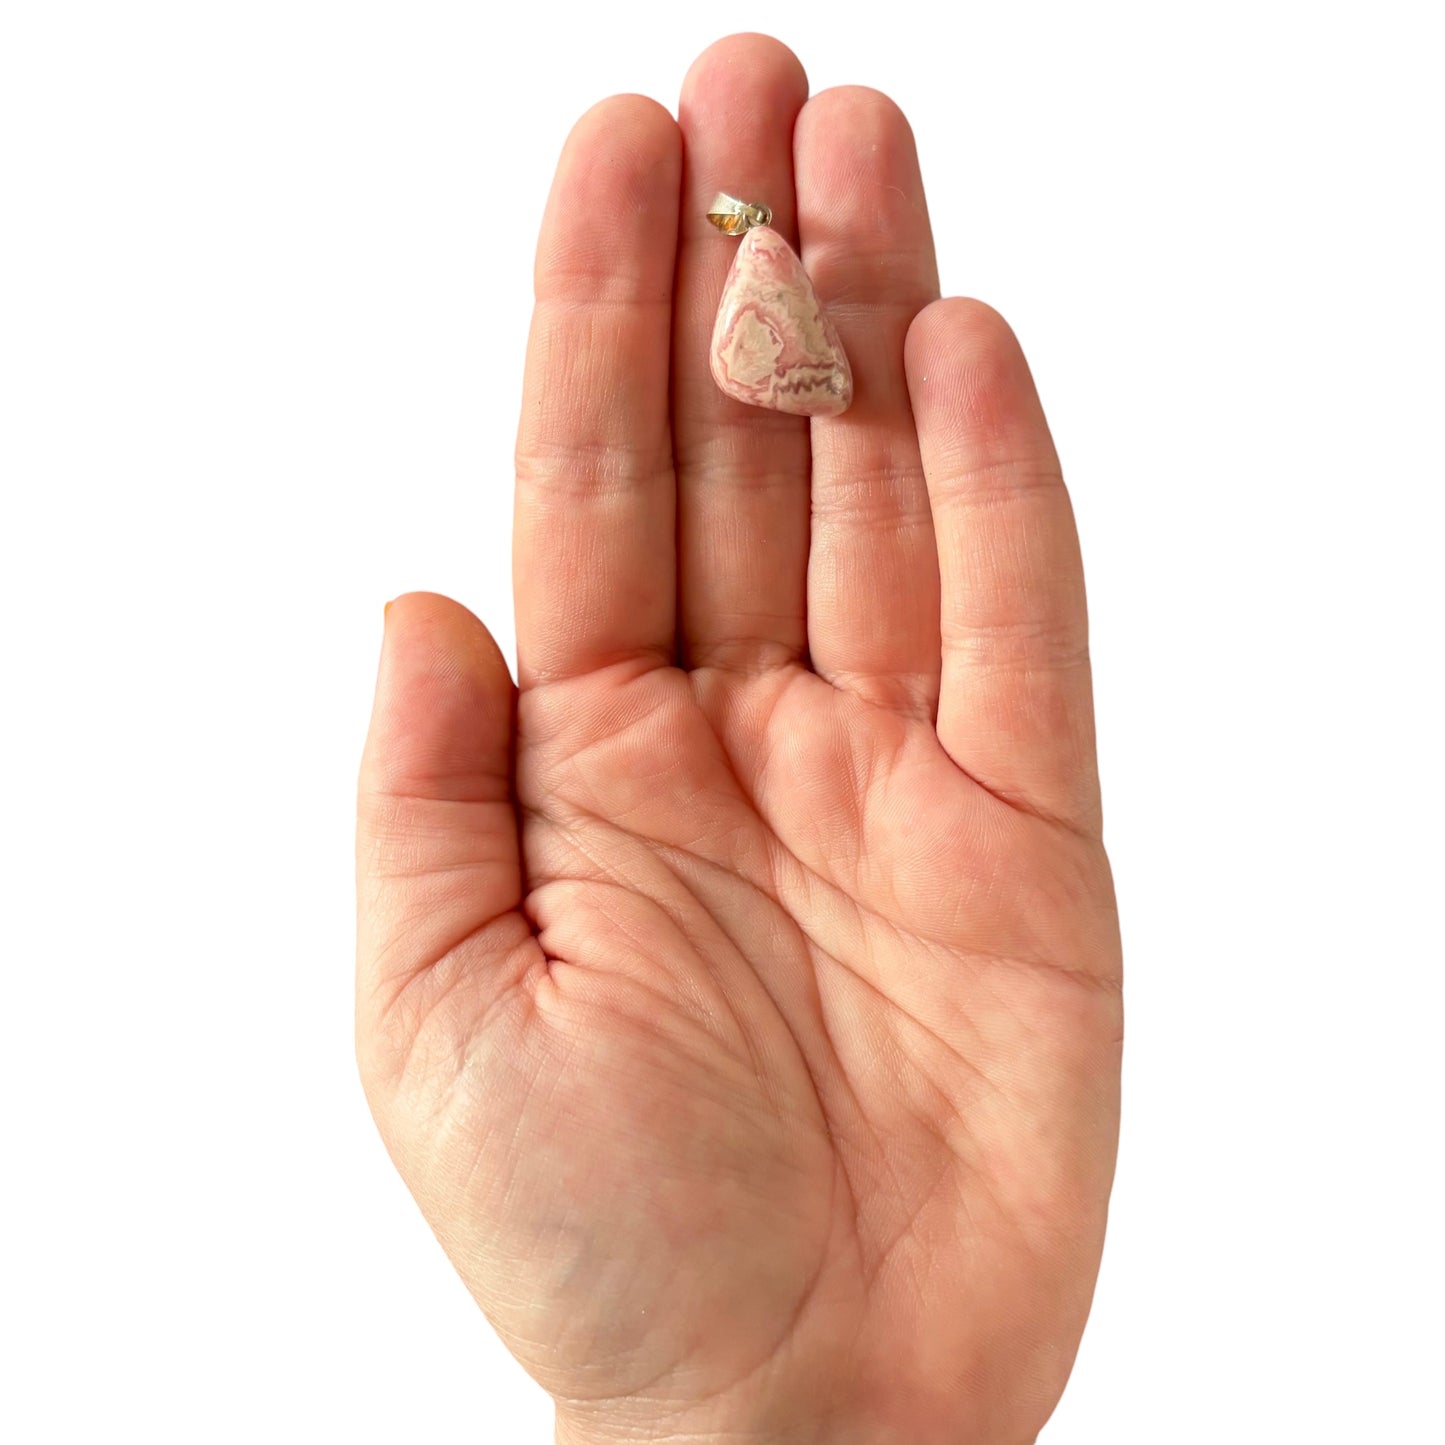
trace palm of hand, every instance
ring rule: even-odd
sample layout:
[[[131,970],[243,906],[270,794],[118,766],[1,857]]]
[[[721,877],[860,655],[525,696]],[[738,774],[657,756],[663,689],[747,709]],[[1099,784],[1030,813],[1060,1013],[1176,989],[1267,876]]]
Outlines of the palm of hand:
[[[880,446],[895,461],[862,490],[813,445],[813,547],[806,546],[808,487],[742,474],[743,490],[725,496],[747,546],[719,555],[720,502],[688,487],[688,460],[749,427],[806,478],[806,427],[736,408],[691,371],[687,287],[713,261],[685,237],[676,275],[675,403],[660,413],[678,469],[646,466],[658,425],[643,388],[620,438],[525,415],[519,451],[518,619],[523,688],[514,713],[504,666],[480,624],[445,600],[417,594],[393,608],[362,788],[359,1050],[370,1097],[390,1149],[466,1282],[523,1364],[557,1397],[566,1438],[893,1439],[1032,1439],[1063,1386],[1092,1292],[1112,1162],[1119,1027],[1116,932],[1088,765],[1087,685],[1066,510],[1021,363],[994,318],[947,305],[909,343],[911,361],[943,373],[966,352],[989,416],[975,464],[960,466],[956,405],[932,422],[928,394],[856,418],[852,449]],[[710,144],[706,116],[721,64],[746,54],[761,111],[798,106],[787,53],[754,38],[722,43],[694,69],[688,148],[695,167]],[[964,497],[974,554],[1027,525],[1044,555],[993,564],[990,593],[948,596],[957,560],[942,525],[944,496]],[[902,335],[928,296],[848,342],[861,390],[902,369]],[[542,262],[528,396],[564,386]],[[660,350],[644,305],[613,339],[645,378]],[[660,117],[627,100],[605,117],[620,154],[627,123],[669,145]],[[602,127],[582,123],[558,180],[595,167]],[[917,527],[919,467],[897,459],[904,429],[929,476],[933,523]],[[664,198],[671,182],[634,136],[629,153]],[[832,586],[852,566],[875,574],[866,600]],[[677,574],[656,575],[656,543],[677,531]],[[599,482],[599,458],[619,451],[643,461]],[[577,261],[565,220],[548,212],[553,244]],[[880,572],[909,577],[915,585],[879,594]],[[857,108],[856,91],[810,105]],[[1025,615],[984,616],[1024,596]],[[927,466],[948,456],[950,485]]]

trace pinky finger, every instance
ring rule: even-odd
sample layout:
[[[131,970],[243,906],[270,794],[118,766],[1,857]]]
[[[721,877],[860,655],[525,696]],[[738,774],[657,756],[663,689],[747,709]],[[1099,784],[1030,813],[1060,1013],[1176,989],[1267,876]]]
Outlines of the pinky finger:
[[[1098,797],[1083,572],[1071,506],[1032,376],[1012,331],[996,312],[975,300],[949,299],[931,304],[912,322],[905,349],[906,370],[937,539],[941,588],[942,677],[937,726],[940,743],[961,769],[1012,806],[1091,831],[1098,827]]]

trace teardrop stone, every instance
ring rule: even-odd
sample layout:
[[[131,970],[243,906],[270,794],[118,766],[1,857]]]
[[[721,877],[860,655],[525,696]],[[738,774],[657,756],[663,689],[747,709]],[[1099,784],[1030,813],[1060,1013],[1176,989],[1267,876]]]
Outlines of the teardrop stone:
[[[852,372],[836,331],[798,257],[780,233],[767,225],[751,228],[741,240],[721,298],[712,342],[711,370],[720,389],[741,402],[809,417],[841,414],[853,400]]]

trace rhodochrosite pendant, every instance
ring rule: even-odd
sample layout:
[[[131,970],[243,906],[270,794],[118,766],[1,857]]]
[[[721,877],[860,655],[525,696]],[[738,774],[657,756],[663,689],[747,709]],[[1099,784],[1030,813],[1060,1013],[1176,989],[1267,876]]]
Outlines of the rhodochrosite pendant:
[[[726,233],[743,235],[722,295],[712,339],[711,368],[716,384],[728,395],[748,404],[805,416],[835,416],[851,404],[853,389],[851,370],[835,328],[818,299],[810,278],[787,241],[757,214],[772,219],[767,209],[719,197],[708,217]]]

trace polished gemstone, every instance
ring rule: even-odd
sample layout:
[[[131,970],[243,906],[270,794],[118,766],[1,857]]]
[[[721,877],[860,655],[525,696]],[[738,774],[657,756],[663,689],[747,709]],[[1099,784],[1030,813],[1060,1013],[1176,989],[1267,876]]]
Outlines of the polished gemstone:
[[[712,341],[711,366],[715,381],[726,394],[753,405],[807,416],[832,416],[845,411],[853,397],[851,369],[835,329],[819,301],[811,281],[796,254],[781,235],[769,226],[755,226],[742,237],[720,303]]]

